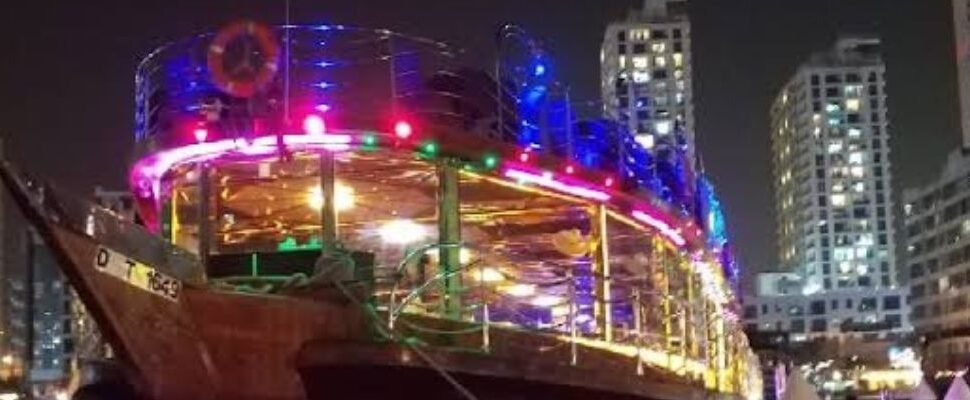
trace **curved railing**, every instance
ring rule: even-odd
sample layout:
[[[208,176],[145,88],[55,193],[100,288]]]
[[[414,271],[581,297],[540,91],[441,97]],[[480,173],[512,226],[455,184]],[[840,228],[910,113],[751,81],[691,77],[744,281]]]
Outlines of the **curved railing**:
[[[721,385],[719,380],[742,379],[741,375],[723,371],[715,362],[726,354],[713,354],[706,349],[719,339],[709,338],[697,331],[714,327],[686,327],[693,324],[692,306],[687,300],[644,287],[647,276],[625,277],[622,283],[634,288],[624,295],[606,299],[601,296],[593,298],[593,302],[600,304],[607,302],[629,305],[633,310],[633,326],[610,325],[590,327],[578,301],[575,289],[577,278],[569,268],[565,268],[565,276],[545,283],[551,285],[566,285],[569,293],[557,303],[543,304],[551,308],[563,307],[566,313],[560,321],[545,325],[532,325],[515,322],[527,319],[522,309],[505,303],[488,282],[485,268],[487,255],[463,262],[453,268],[440,270],[423,280],[416,281],[406,272],[424,255],[432,251],[468,249],[464,243],[430,243],[410,251],[390,274],[389,290],[382,296],[377,297],[376,308],[385,312],[381,316],[388,331],[427,337],[480,336],[479,346],[464,349],[490,353],[494,345],[494,329],[533,333],[553,338],[568,348],[569,365],[580,366],[582,353],[592,348],[631,357],[631,374],[644,375],[648,369],[701,386]],[[476,282],[459,291],[448,293],[443,287],[448,280],[458,276],[469,277]],[[443,304],[444,296],[459,296],[461,301],[460,313],[447,313]],[[662,307],[661,320],[649,319],[651,307]],[[741,388],[742,382],[732,382],[727,386]],[[422,326],[420,320],[435,326]],[[619,279],[605,278],[619,284]],[[439,324],[447,320],[454,324]],[[434,344],[441,340],[427,340]],[[519,313],[519,318],[509,315]]]

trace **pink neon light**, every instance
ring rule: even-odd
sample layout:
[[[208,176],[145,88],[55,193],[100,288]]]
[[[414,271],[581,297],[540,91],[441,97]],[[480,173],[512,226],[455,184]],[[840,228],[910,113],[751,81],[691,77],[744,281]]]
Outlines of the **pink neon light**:
[[[633,210],[631,216],[641,222],[645,223],[658,230],[661,234],[669,239],[678,246],[684,246],[687,242],[677,229],[672,228],[670,225],[663,221],[654,217],[647,213],[639,210]]]
[[[226,154],[238,154],[250,156],[270,155],[277,152],[277,138],[274,134],[257,138],[249,142],[243,139],[227,139],[211,142],[194,144],[159,152],[138,162],[132,170],[132,182],[141,187],[153,187],[153,192],[157,195],[158,181],[162,175],[176,165],[188,162],[196,162],[210,160]],[[349,149],[353,138],[348,135],[283,135],[283,142],[291,150],[317,150],[340,151]]]
[[[303,128],[305,133],[309,135],[317,135],[315,136],[323,135],[326,131],[326,126],[325,122],[321,116],[315,115],[311,114],[311,115],[306,116],[303,122]]]
[[[605,201],[611,198],[610,194],[594,189],[560,181],[553,178],[552,173],[545,173],[541,175],[537,175],[530,172],[512,168],[505,169],[504,176],[518,181],[521,183],[529,183],[544,187],[579,197],[601,201]]]
[[[201,128],[196,128],[193,133],[195,138],[197,142],[202,143],[200,142],[205,142],[208,136],[208,130],[204,128],[200,127]]]
[[[413,131],[411,124],[405,121],[398,121],[394,127],[394,131],[397,137],[402,139],[406,139],[412,135]]]

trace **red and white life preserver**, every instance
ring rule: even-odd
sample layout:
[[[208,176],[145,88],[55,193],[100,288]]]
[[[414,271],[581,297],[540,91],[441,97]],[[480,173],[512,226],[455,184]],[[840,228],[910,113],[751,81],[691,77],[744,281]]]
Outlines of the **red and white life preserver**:
[[[216,34],[209,46],[207,56],[207,63],[212,81],[221,90],[235,97],[248,98],[265,88],[274,78],[279,68],[280,47],[271,28],[265,25],[252,21],[238,21],[227,26]],[[258,68],[251,79],[241,80],[232,76],[226,68],[224,61],[227,46],[233,41],[246,36],[251,36],[255,41],[264,60],[262,64],[254,67]]]

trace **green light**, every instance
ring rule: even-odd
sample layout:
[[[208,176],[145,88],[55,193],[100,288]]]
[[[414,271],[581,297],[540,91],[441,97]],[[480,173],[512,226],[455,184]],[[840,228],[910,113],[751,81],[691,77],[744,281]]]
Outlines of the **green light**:
[[[483,160],[484,165],[487,169],[491,169],[495,168],[498,164],[498,157],[494,155],[486,155]]]
[[[421,146],[423,152],[429,155],[433,155],[437,153],[438,149],[438,147],[436,143],[432,142],[429,141],[422,145],[422,148]]]
[[[378,141],[376,135],[372,134],[368,134],[363,136],[362,141],[363,145],[367,147],[373,147],[377,145]]]

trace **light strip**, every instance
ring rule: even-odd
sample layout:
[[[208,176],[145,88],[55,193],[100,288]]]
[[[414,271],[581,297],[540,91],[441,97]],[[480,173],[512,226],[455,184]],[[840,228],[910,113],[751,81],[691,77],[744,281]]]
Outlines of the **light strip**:
[[[687,242],[677,229],[672,228],[670,225],[663,221],[654,217],[647,213],[639,210],[634,210],[631,214],[632,217],[639,221],[647,224],[658,230],[661,234],[669,239],[678,246],[684,246]]]
[[[225,139],[217,141],[194,144],[159,152],[138,162],[132,170],[132,184],[136,187],[148,186],[153,188],[154,195],[158,195],[158,181],[164,173],[176,165],[188,162],[194,162],[210,160],[229,153],[235,153],[251,156],[259,156],[272,154],[278,151],[277,144],[278,138],[275,134],[256,138],[251,141],[240,139]],[[283,135],[283,143],[295,150],[316,150],[339,151],[348,150],[353,138],[349,135],[340,135],[327,134],[323,135]]]
[[[612,198],[610,194],[600,191],[559,181],[553,178],[552,173],[547,173],[539,175],[513,168],[505,169],[504,175],[505,177],[517,180],[520,184],[529,183],[579,197],[601,201],[606,201]]]

